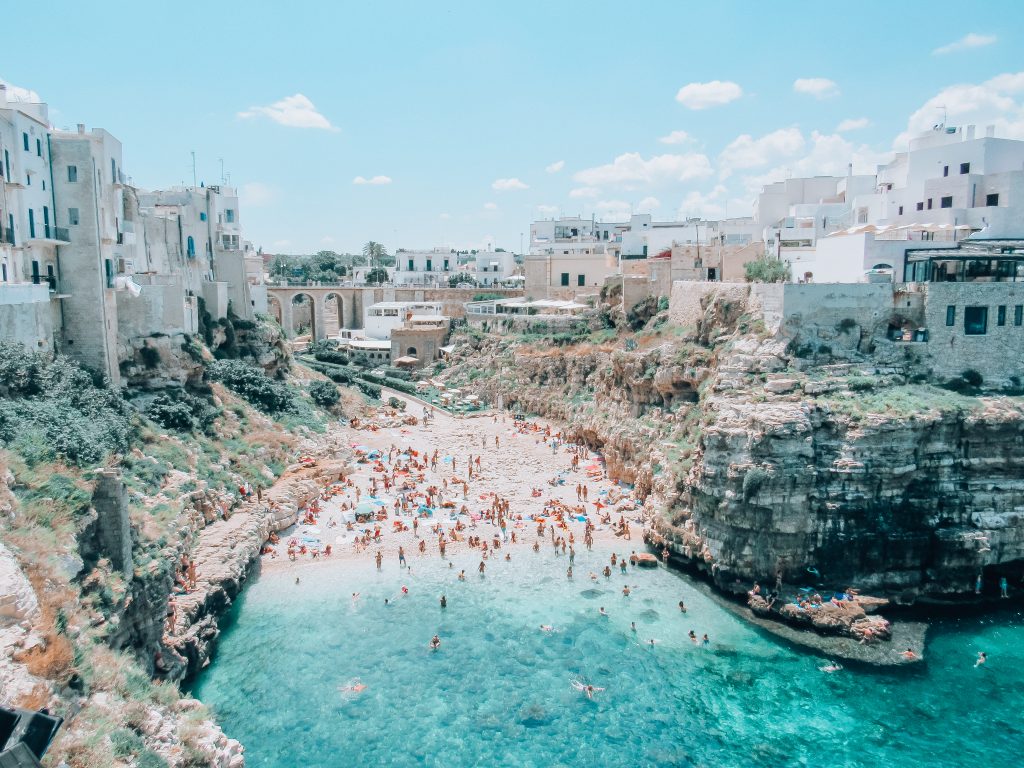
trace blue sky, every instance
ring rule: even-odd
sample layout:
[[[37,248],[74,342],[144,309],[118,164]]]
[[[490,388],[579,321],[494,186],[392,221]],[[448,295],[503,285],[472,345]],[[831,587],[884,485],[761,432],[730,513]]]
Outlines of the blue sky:
[[[149,188],[192,182],[191,151],[196,151],[199,180],[217,184],[223,164],[243,196],[242,221],[248,238],[269,252],[353,251],[372,238],[391,248],[501,246],[515,251],[534,218],[565,213],[614,217],[647,210],[662,220],[684,215],[748,215],[759,184],[791,175],[872,170],[913,131],[940,121],[944,104],[951,124],[998,124],[998,134],[1024,138],[1024,2],[870,2],[841,6],[808,3],[560,2],[379,2],[219,2],[105,3],[51,2],[44,13],[32,3],[9,4],[4,11],[0,79],[38,93],[51,107],[55,127],[102,126],[123,141],[125,167],[137,185]]]

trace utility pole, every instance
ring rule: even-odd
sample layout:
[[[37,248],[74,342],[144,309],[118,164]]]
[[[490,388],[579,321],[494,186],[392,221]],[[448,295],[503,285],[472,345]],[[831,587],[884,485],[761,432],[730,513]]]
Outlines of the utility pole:
[[[196,160],[196,154],[194,150],[191,153],[192,162],[193,182],[193,187],[197,187]]]

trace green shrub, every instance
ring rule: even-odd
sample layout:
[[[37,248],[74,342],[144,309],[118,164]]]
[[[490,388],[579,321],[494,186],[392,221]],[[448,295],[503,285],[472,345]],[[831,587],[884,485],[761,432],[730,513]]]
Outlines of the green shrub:
[[[981,387],[984,381],[983,377],[977,370],[969,369],[962,372],[961,376],[966,383],[973,387]]]
[[[855,392],[862,391],[869,391],[874,389],[876,385],[876,381],[874,378],[866,376],[851,376],[847,378],[847,385],[850,390]]]
[[[218,381],[256,407],[268,413],[280,413],[294,410],[293,394],[286,385],[271,380],[260,368],[239,360],[220,360],[207,367],[207,377],[211,380]]]
[[[5,396],[0,401],[0,443],[14,448],[29,464],[61,458],[77,466],[98,463],[109,454],[127,451],[135,429],[133,411],[120,393],[95,380],[91,374],[69,359],[59,356],[51,360],[16,343],[0,341],[0,394]]]
[[[309,387],[309,394],[314,403],[325,408],[330,408],[336,405],[340,399],[340,394],[337,388],[333,383],[321,380],[311,383]]]
[[[393,396],[388,399],[387,403],[389,407],[402,411],[404,411],[407,406],[406,401],[405,401]]]
[[[160,354],[158,349],[145,345],[138,351],[146,368],[151,369],[156,368],[160,362]]]
[[[763,257],[744,264],[745,277],[748,282],[776,283],[790,280],[790,270],[789,265],[777,259],[768,257]]]
[[[183,390],[168,390],[155,398],[145,410],[145,415],[164,428],[184,432],[192,432],[200,429],[209,432],[215,420],[222,412],[205,399],[191,394]]]
[[[761,468],[756,467],[747,471],[743,477],[742,488],[744,502],[749,502],[754,498],[769,478],[769,473]]]

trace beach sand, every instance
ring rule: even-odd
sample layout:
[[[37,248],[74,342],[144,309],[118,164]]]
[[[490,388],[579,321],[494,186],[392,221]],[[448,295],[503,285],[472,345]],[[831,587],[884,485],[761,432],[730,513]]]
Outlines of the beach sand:
[[[417,492],[449,481],[449,490],[441,497],[456,504],[455,510],[437,508],[433,518],[421,518],[417,537],[413,535],[411,514],[403,513],[397,519],[394,511],[395,489],[384,493],[380,473],[374,471],[374,462],[359,463],[351,477],[354,487],[321,502],[315,525],[298,524],[281,532],[274,555],[264,554],[261,566],[267,571],[313,567],[341,560],[372,560],[379,550],[388,566],[397,561],[400,546],[412,568],[421,557],[439,558],[438,537],[430,529],[438,524],[447,532],[456,526],[449,514],[466,505],[472,515],[480,515],[490,508],[492,492],[509,501],[512,524],[508,527],[509,540],[488,557],[504,559],[506,552],[528,551],[538,539],[544,552],[553,550],[549,529],[540,540],[530,516],[543,514],[545,503],[556,500],[572,507],[583,506],[595,526],[594,545],[610,546],[622,555],[645,551],[639,505],[634,503],[630,489],[609,481],[596,454],[580,459],[578,471],[569,470],[573,455],[563,443],[553,452],[551,439],[545,440],[544,427],[557,434],[559,427],[542,420],[530,419],[531,431],[521,435],[509,414],[493,413],[456,417],[435,409],[427,426],[422,423],[423,405],[400,397],[408,403],[406,413],[418,417],[418,425],[372,429],[342,427],[350,445],[382,451],[385,465],[389,448],[438,453],[437,471],[424,470],[424,481],[415,483]],[[380,523],[355,524],[356,532],[346,530],[341,503],[356,504],[355,486],[360,488],[362,502],[369,498],[372,476],[377,476],[379,497],[387,503],[388,519]],[[469,536],[484,537],[490,544],[500,528],[482,518],[474,523],[463,515],[462,541],[447,543],[446,556],[480,555],[480,548],[471,548],[464,539]],[[600,525],[595,500],[607,505],[615,523],[623,514],[630,524],[631,540],[615,535],[610,526]],[[322,555],[316,560],[307,552],[291,562],[286,554],[289,540],[305,541],[310,549],[319,548]],[[383,538],[357,552],[354,542],[357,534],[379,524]],[[576,552],[583,551],[585,523],[572,516],[569,528],[575,538]],[[578,483],[588,488],[588,502],[577,501],[576,490]],[[461,483],[452,483],[455,478],[469,481],[468,497],[464,500]],[[409,530],[393,532],[393,520],[401,519]],[[471,453],[474,461],[474,478],[468,479],[468,458]],[[618,503],[608,505],[608,492],[619,498]],[[324,546],[333,546],[329,559],[322,554]],[[560,477],[565,483],[553,486],[548,481]],[[421,540],[427,543],[422,556],[418,548]],[[532,496],[533,487],[542,490],[541,497]],[[516,531],[517,544],[511,544],[511,532]],[[454,459],[455,469],[445,460],[446,456]],[[476,457],[480,455],[480,469],[476,470]],[[559,529],[555,536],[569,536]]]

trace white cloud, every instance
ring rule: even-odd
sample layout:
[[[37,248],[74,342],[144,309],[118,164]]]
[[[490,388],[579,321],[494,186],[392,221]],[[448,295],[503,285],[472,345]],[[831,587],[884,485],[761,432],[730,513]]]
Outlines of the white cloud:
[[[660,137],[658,141],[664,144],[673,145],[683,144],[691,140],[691,138],[687,132],[682,130],[675,130],[664,136]]]
[[[876,152],[866,145],[855,145],[839,134],[823,134],[816,131],[810,135],[809,150],[799,156],[784,159],[783,163],[760,175],[748,176],[743,179],[746,190],[751,193],[759,191],[763,185],[790,177],[807,177],[817,175],[847,175],[848,164],[852,163],[854,174],[875,173],[877,164],[891,160],[891,153]]]
[[[600,193],[600,189],[593,187],[582,187],[573,189],[569,193],[569,197],[574,199],[583,198],[596,198]]]
[[[945,113],[948,125],[977,125],[982,132],[985,126],[994,124],[998,137],[1024,139],[1024,76],[1024,72],[1001,74],[979,84],[959,84],[948,86],[926,102],[909,117],[907,127],[894,141],[894,146],[899,149],[905,148],[912,137],[928,130],[943,119]]]
[[[361,176],[356,176],[352,182],[355,185],[386,185],[392,183],[392,179],[385,175],[378,175],[368,178]]]
[[[663,182],[674,182],[705,178],[713,173],[710,162],[706,156],[700,153],[668,154],[654,156],[646,160],[638,153],[626,153],[616,157],[612,163],[580,171],[573,176],[575,180],[584,184],[593,186],[609,184],[653,184]]]
[[[677,218],[682,219],[698,216],[712,219],[724,217],[726,211],[726,207],[722,200],[726,195],[728,190],[724,185],[719,184],[711,191],[707,193],[692,191],[683,199],[678,210]]]
[[[595,210],[603,220],[627,220],[632,214],[632,208],[628,202],[616,200],[598,202],[595,206]]]
[[[822,99],[835,96],[839,94],[839,89],[837,83],[827,78],[799,78],[793,82],[793,90],[798,93],[809,95],[819,99]]]
[[[692,110],[700,110],[726,104],[740,98],[743,92],[741,87],[736,82],[716,80],[704,83],[690,83],[682,87],[675,96],[677,101]]]
[[[942,55],[974,49],[994,44],[997,40],[996,35],[985,35],[974,33],[969,33],[962,38],[946,45],[937,48],[932,51],[933,55]]]
[[[559,206],[549,205],[537,205],[537,211],[541,214],[547,216],[557,214],[559,210]]]
[[[483,205],[483,209],[490,211],[494,211],[498,209],[497,203],[492,202],[488,202]]]
[[[440,219],[445,220],[449,220],[452,216],[448,213],[441,213],[439,216]]]
[[[748,134],[740,135],[721,151],[719,158],[722,178],[728,177],[733,170],[758,167],[774,162],[781,158],[790,157],[798,153],[804,148],[805,141],[800,129],[793,127],[774,131],[756,139]]]
[[[860,118],[848,118],[841,121],[836,129],[837,132],[841,132],[857,130],[865,128],[870,125],[870,120],[865,117]]]
[[[336,242],[335,238],[329,236],[325,236],[320,239],[321,244],[326,245],[330,245]]]
[[[6,86],[7,98],[11,101],[25,103],[43,103],[39,94],[33,90],[17,86],[1,78],[0,79],[0,85]],[[52,113],[56,113],[56,110],[51,110]]]
[[[500,178],[495,180],[492,184],[492,189],[499,191],[522,190],[529,188],[527,184],[518,179],[519,178]]]
[[[267,106],[254,106],[245,111],[239,112],[238,117],[245,119],[264,116],[281,125],[289,127],[322,129],[332,131],[338,131],[336,127],[332,126],[328,119],[317,111],[311,100],[301,93],[297,93]]]
[[[650,213],[661,207],[661,202],[655,197],[649,196],[644,198],[637,204],[636,209],[638,212],[645,213]]]
[[[565,160],[559,160],[545,167],[546,173],[558,173],[564,168],[565,164]]]
[[[242,185],[239,190],[239,194],[243,208],[259,207],[271,204],[276,199],[277,195],[276,189],[271,186],[261,182],[249,182]]]

